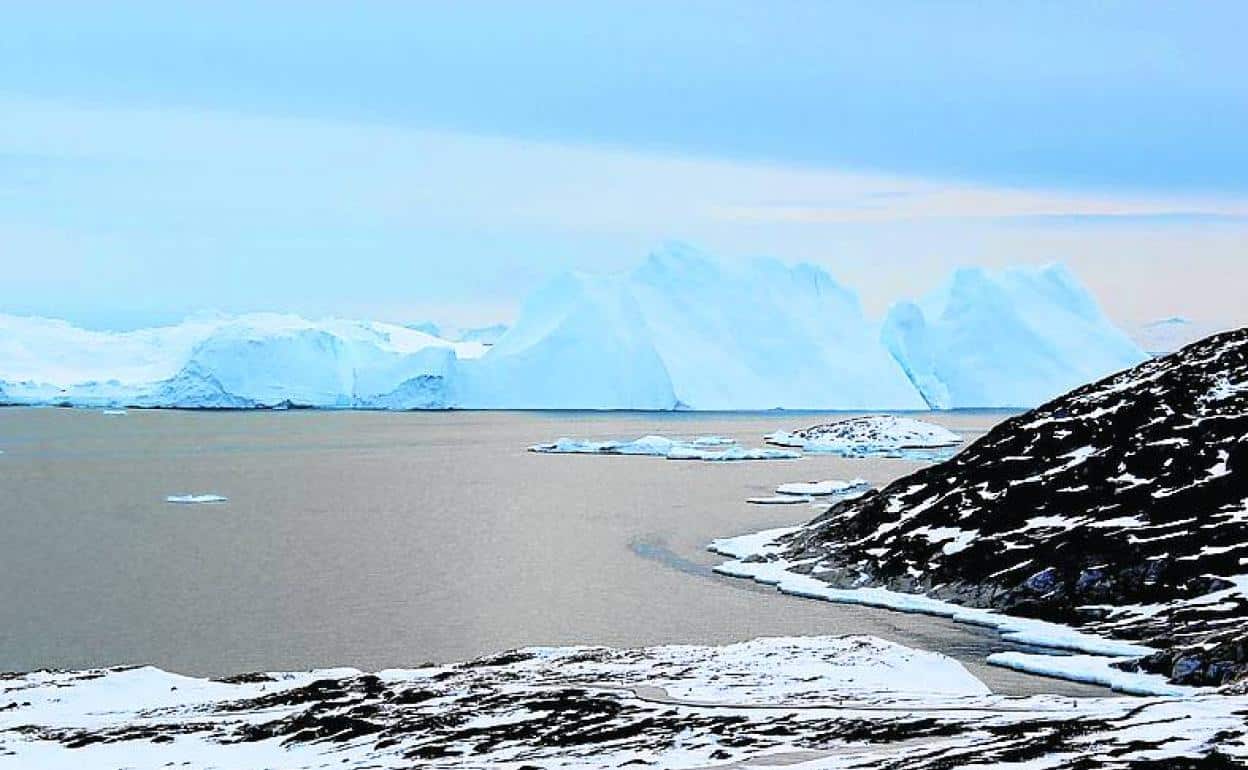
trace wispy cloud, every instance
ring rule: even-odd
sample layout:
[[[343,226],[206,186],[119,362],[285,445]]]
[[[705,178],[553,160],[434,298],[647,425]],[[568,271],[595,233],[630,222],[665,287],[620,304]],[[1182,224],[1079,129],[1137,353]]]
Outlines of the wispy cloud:
[[[1231,196],[1135,195],[1008,187],[898,175],[684,156],[637,150],[424,130],[355,122],[163,109],[93,108],[0,96],[0,171],[0,227],[0,261],[4,259],[10,294],[49,314],[74,301],[83,306],[136,305],[150,308],[297,309],[308,313],[358,312],[359,308],[438,308],[507,304],[559,269],[629,267],[652,244],[671,237],[693,240],[731,257],[757,253],[821,262],[862,291],[867,306],[928,288],[956,264],[1068,260],[1096,286],[1118,287],[1131,260],[1149,260],[1150,280],[1108,295],[1107,306],[1124,317],[1197,310],[1211,304],[1242,313],[1242,300],[1216,288],[1176,295],[1174,287],[1193,275],[1215,275],[1248,258],[1242,238],[1248,201]],[[144,274],[142,286],[125,278]]]

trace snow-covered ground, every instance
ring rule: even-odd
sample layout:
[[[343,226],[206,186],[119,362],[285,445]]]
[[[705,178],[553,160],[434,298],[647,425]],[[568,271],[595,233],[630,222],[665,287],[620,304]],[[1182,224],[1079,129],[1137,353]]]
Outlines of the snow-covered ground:
[[[818,267],[760,259],[742,265],[726,264],[687,246],[671,245],[654,252],[639,268],[620,275],[567,274],[530,295],[515,323],[449,333],[432,323],[401,325],[336,319],[312,321],[287,315],[262,314],[194,319],[172,326],[117,333],[87,331],[58,320],[0,315],[0,403],[213,408],[303,407],[389,409],[472,408],[709,409],[908,409],[1034,405],[1051,394],[1133,363],[1145,355],[1101,315],[1091,297],[1063,269],[1019,269],[994,276],[961,270],[939,302],[896,307],[882,327],[863,313],[855,294]]]
[[[458,664],[364,674],[350,669],[239,676],[223,680],[194,679],[149,667],[10,675],[0,679],[0,769],[9,770],[220,768],[243,770],[343,767],[400,768],[612,768],[637,764],[668,768],[793,764],[824,768],[907,768],[915,770],[973,766],[1008,757],[1013,767],[1098,769],[1151,759],[1159,768],[1169,761],[1220,754],[1226,767],[1248,760],[1244,696],[1073,699],[1051,696],[1012,698],[992,695],[987,687],[948,657],[862,636],[758,639],[721,647],[682,645],[623,650],[600,647],[528,648]]]

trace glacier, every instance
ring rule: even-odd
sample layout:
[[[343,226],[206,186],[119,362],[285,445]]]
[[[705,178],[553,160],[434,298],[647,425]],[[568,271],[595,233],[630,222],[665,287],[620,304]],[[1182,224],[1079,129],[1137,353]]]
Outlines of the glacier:
[[[1092,298],[1064,268],[1019,268],[992,275],[980,270],[960,270],[945,289],[921,303],[896,304],[882,323],[866,316],[855,293],[818,267],[761,258],[739,264],[722,262],[686,244],[668,244],[631,271],[607,274],[565,273],[529,295],[514,323],[450,333],[430,322],[404,325],[330,318],[317,321],[271,313],[191,318],[181,324],[124,332],[90,331],[53,319],[0,314],[0,404],[106,408],[143,407],[218,409],[297,408],[409,409],[485,408],[676,410],[904,410],[1035,405],[1058,392],[1141,361],[1145,354],[1105,318]]]
[[[1039,405],[1075,387],[1147,360],[1147,354],[1107,318],[1091,295],[1063,265],[1016,267],[992,273],[980,268],[959,268],[947,284],[919,302],[901,301],[889,310],[881,335],[881,339],[931,408],[1019,408]]]

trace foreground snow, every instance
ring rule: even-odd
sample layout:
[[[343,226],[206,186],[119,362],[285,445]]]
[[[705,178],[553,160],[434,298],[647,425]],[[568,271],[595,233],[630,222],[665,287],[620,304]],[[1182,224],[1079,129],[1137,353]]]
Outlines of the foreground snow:
[[[732,461],[755,460],[776,460],[797,459],[801,457],[801,453],[767,448],[748,448],[738,445],[734,440],[718,436],[705,436],[675,439],[656,435],[649,435],[630,441],[608,440],[600,441],[566,438],[561,438],[554,442],[529,446],[529,451],[548,454],[642,455],[662,457],[675,460]]]
[[[365,674],[349,669],[250,675],[215,681],[181,676],[150,667],[9,675],[0,683],[0,769],[42,770],[81,768],[229,768],[236,770],[280,768],[608,768],[643,764],[667,768],[787,764],[798,758],[821,768],[905,768],[915,770],[992,765],[1006,757],[1016,766],[1094,770],[1139,762],[1222,756],[1227,765],[1248,759],[1243,697],[1073,699],[1053,696],[997,697],[951,658],[867,637],[763,638],[723,647],[673,646],[626,650],[597,647],[529,648],[459,664]]]
[[[1086,381],[1133,362],[1144,355],[1105,321],[1086,292],[1062,271],[1015,271],[997,279],[959,272],[948,308],[928,316],[901,306],[881,329],[864,315],[856,296],[819,268],[761,259],[742,265],[724,264],[687,246],[672,245],[654,252],[639,268],[621,275],[564,274],[528,298],[516,323],[450,335],[434,324],[401,325],[336,319],[313,321],[286,315],[263,314],[189,320],[179,325],[120,333],[90,332],[56,320],[0,315],[0,403],[237,409],[291,407],[386,409],[490,408],[693,409],[906,409],[1035,404],[1060,385]]]

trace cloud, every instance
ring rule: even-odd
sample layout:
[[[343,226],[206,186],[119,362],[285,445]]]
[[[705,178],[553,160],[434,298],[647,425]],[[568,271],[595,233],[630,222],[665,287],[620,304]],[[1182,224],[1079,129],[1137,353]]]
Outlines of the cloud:
[[[1248,202],[1232,196],[1137,195],[1017,188],[909,176],[675,155],[651,151],[411,129],[370,123],[183,110],[88,107],[0,96],[0,250],[11,294],[39,312],[133,306],[167,314],[177,309],[288,309],[313,314],[384,308],[422,318],[452,307],[506,306],[553,273],[568,268],[621,269],[634,264],[650,246],[669,237],[694,241],[731,258],[760,253],[821,263],[862,292],[867,307],[930,287],[954,265],[1067,260],[1098,289],[1132,283],[1131,292],[1103,292],[1109,309],[1124,318],[1183,311],[1197,314],[1208,301],[1182,285],[1185,275],[1210,275],[1245,264],[1243,228]],[[1237,298],[1210,290],[1218,312],[1244,312]],[[1149,258],[1149,275],[1123,276],[1123,259]]]

